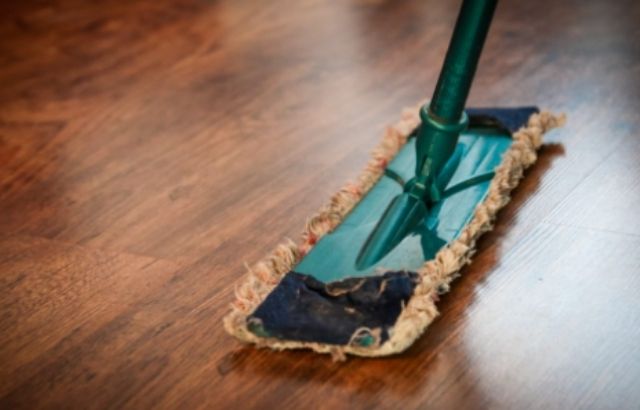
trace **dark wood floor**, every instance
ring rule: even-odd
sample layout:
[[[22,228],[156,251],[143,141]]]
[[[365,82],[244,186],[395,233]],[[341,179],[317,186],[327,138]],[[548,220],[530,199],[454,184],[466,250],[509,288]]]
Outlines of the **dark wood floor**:
[[[348,179],[356,177],[386,125],[396,120],[402,108],[430,96],[457,12],[458,1],[300,1],[108,0],[2,1],[0,13],[0,408],[279,408],[638,408],[640,401],[640,6],[637,1],[505,1],[499,6],[470,99],[470,105],[538,105],[569,114],[568,126],[553,133],[493,232],[482,239],[476,259],[441,302],[441,316],[406,354],[386,359],[353,359],[341,364],[307,352],[271,352],[245,347],[225,334],[220,323],[246,263],[259,259],[284,237],[296,238],[306,218]]]

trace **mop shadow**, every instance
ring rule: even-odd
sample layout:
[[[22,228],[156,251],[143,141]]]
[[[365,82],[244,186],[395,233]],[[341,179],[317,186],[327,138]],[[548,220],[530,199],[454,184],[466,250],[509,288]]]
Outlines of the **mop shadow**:
[[[512,200],[500,213],[494,230],[484,235],[478,242],[477,252],[472,263],[461,271],[461,277],[454,281],[450,292],[442,296],[438,304],[440,314],[423,335],[406,351],[398,355],[380,358],[367,358],[349,357],[346,362],[334,362],[326,355],[320,355],[307,351],[285,351],[279,352],[267,349],[259,349],[249,346],[240,348],[226,355],[217,364],[218,373],[223,377],[232,372],[257,377],[266,381],[278,380],[322,386],[327,384],[351,395],[373,395],[384,389],[386,394],[396,395],[401,398],[435,391],[447,381],[450,388],[463,389],[466,395],[477,396],[478,401],[482,399],[482,393],[474,390],[473,374],[461,371],[468,362],[464,344],[465,314],[474,303],[477,287],[486,280],[500,259],[501,251],[501,239],[511,232],[518,211],[539,188],[544,175],[558,156],[564,155],[564,147],[560,144],[545,144],[539,152],[539,159],[526,173],[526,177],[512,193]]]

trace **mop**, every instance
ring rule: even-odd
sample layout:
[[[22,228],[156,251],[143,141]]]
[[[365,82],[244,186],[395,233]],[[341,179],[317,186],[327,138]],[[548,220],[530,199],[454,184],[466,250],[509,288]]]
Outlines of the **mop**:
[[[347,354],[372,357],[403,352],[421,335],[438,314],[436,303],[465,264],[470,263],[478,238],[492,228],[498,211],[509,201],[510,193],[523,177],[523,171],[534,163],[545,132],[562,124],[565,117],[539,111],[536,107],[465,109],[465,103],[495,8],[498,0],[465,0],[462,5],[440,75],[431,102],[405,111],[398,123],[388,128],[381,143],[376,147],[365,169],[355,182],[347,184],[306,224],[300,244],[289,241],[279,245],[268,257],[252,266],[236,289],[236,299],[224,321],[225,329],[240,340],[275,349],[306,348],[344,360]]]

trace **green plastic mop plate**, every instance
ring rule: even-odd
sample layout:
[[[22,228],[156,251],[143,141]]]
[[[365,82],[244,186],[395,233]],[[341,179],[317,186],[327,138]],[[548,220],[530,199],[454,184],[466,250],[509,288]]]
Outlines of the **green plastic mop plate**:
[[[415,271],[434,256],[446,244],[456,239],[472,217],[477,205],[483,201],[488,192],[490,180],[474,184],[441,200],[428,209],[426,215],[408,235],[379,261],[363,269],[358,268],[357,259],[362,248],[391,201],[403,192],[403,184],[414,176],[416,163],[415,135],[411,136],[387,168],[384,176],[380,179],[334,231],[324,236],[293,270],[299,273],[309,275],[325,283],[332,282],[352,277],[374,276],[386,271]],[[501,162],[503,154],[509,149],[512,140],[507,130],[483,127],[471,127],[460,134],[456,150],[451,160],[456,162],[453,174],[447,185],[448,189],[476,176],[489,175]]]

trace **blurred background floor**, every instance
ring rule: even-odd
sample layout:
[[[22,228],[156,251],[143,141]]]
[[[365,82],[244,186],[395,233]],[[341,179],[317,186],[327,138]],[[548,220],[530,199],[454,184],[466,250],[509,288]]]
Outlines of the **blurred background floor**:
[[[397,120],[401,109],[431,95],[460,2],[411,0],[401,1],[106,1],[61,0],[0,3],[0,371],[0,408],[64,407],[355,408],[637,408],[640,398],[640,99],[640,4],[636,1],[506,1],[499,5],[470,98],[469,106],[510,106],[534,104],[569,114],[567,126],[550,134],[540,157],[501,214],[495,230],[482,239],[475,259],[440,302],[441,316],[406,354],[384,359],[352,359],[342,364],[308,352],[277,352],[249,349],[225,334],[220,323],[245,264],[259,259],[284,237],[297,238],[305,220],[341,185],[358,174],[386,125]]]

